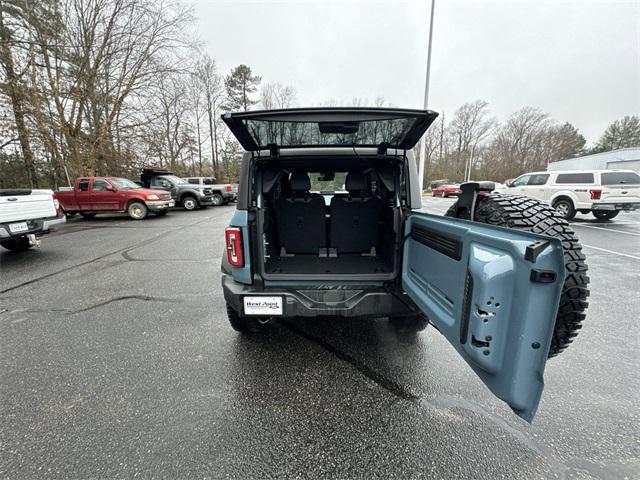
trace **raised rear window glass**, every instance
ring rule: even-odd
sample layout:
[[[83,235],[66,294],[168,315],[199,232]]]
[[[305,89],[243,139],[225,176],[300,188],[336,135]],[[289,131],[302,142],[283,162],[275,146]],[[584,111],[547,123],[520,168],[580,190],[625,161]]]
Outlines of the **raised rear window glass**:
[[[556,180],[556,184],[590,184],[594,182],[594,177],[593,173],[568,173],[564,174],[559,174]]]
[[[609,173],[601,173],[601,181],[602,185],[618,185],[633,184],[635,185],[640,184],[640,175],[633,172],[613,172]]]
[[[385,120],[372,120],[357,122],[353,122],[354,133],[338,133],[322,132],[318,122],[299,122],[255,120],[249,119],[243,120],[248,131],[258,145],[265,146],[272,144],[284,146],[351,146],[355,145],[366,146],[375,146],[385,143],[392,145],[400,145],[408,132],[415,125],[415,118],[398,118]]]

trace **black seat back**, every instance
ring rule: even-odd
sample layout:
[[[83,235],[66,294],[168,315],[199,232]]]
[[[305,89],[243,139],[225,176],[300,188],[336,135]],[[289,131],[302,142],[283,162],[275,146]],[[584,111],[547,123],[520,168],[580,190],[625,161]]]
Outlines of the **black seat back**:
[[[378,235],[378,224],[383,206],[381,200],[368,192],[366,179],[364,174],[360,172],[349,172],[346,178],[345,187],[349,193],[349,197],[337,196],[332,197],[330,212],[331,217],[330,226],[330,247],[337,249],[337,254],[352,253],[369,253],[372,247],[376,246]]]
[[[326,226],[324,197],[309,193],[310,181],[308,174],[304,172],[293,172],[289,180],[289,193],[284,194],[274,202],[274,210],[278,235],[281,247],[284,247],[287,253],[300,254],[318,254],[320,248],[326,247]]]

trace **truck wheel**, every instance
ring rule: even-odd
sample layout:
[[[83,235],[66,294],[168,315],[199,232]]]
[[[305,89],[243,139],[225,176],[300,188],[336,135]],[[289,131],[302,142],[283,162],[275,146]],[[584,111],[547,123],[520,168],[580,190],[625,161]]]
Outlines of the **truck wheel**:
[[[254,334],[263,332],[268,329],[270,323],[268,318],[258,317],[250,317],[240,316],[228,303],[226,306],[228,318],[232,328],[237,331],[244,334]]]
[[[148,208],[143,202],[135,201],[131,202],[127,208],[127,212],[132,219],[137,220],[141,220],[146,218],[148,214]]]
[[[68,212],[61,208],[62,213],[64,213],[64,214],[67,218],[71,218],[75,216],[76,214],[76,212]]]
[[[474,221],[556,237],[562,241],[566,273],[549,353],[549,358],[556,356],[568,347],[582,327],[582,322],[586,317],[589,278],[586,273],[588,269],[580,242],[566,221],[552,208],[536,200],[524,197],[494,194],[478,196],[474,217]],[[455,204],[447,211],[446,216],[455,216]]]
[[[416,333],[425,330],[429,324],[428,318],[422,314],[415,314],[417,315],[393,316],[388,317],[388,321],[393,330],[399,333]]]
[[[198,205],[197,201],[194,197],[190,196],[185,196],[182,201],[182,205],[185,210],[191,211],[197,209]]]
[[[219,206],[223,205],[224,201],[224,200],[221,194],[217,193],[214,193],[212,197],[213,205],[215,206]]]
[[[575,217],[576,213],[575,209],[571,200],[566,199],[562,198],[554,202],[553,207],[559,215],[567,221],[572,219]]]
[[[33,246],[29,241],[28,237],[20,237],[12,239],[0,241],[0,245],[8,250],[17,252],[21,251],[25,251],[29,249]]]
[[[619,211],[594,211],[596,210],[592,211],[592,212],[597,221],[602,222],[602,221],[606,221],[615,218],[619,213]]]
[[[90,219],[96,216],[96,212],[80,212],[80,214],[83,218]]]

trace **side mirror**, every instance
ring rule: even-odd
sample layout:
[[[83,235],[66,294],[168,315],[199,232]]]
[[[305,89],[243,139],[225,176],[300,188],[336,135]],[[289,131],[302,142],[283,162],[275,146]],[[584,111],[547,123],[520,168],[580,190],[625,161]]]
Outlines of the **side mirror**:
[[[115,187],[114,189],[113,185],[110,184],[106,186],[105,189],[107,191],[115,192]]]
[[[510,188],[513,185],[512,180],[509,180],[505,181],[505,186]]]

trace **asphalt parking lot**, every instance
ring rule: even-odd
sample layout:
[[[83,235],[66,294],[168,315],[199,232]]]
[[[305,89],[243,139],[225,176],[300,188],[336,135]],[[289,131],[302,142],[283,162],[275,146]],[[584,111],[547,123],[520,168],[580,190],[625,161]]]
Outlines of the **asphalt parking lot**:
[[[191,212],[174,211],[165,217],[136,222],[121,215],[72,220],[43,240],[41,249],[18,255],[3,251],[0,256],[0,476],[4,478],[321,478],[640,478],[640,362],[638,324],[640,301],[640,213],[624,214],[603,225],[581,214],[572,222],[586,249],[592,282],[588,318],[578,339],[567,351],[547,364],[545,392],[533,425],[526,424],[492,396],[436,330],[430,328],[414,337],[397,336],[382,319],[374,321],[299,320],[290,324],[277,323],[266,336],[244,339],[228,327],[220,285],[219,259],[223,251],[223,231],[235,207],[229,206]],[[424,198],[427,211],[443,213],[454,200]]]

